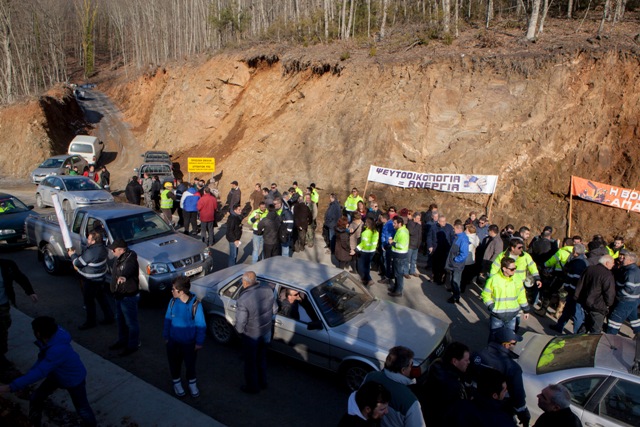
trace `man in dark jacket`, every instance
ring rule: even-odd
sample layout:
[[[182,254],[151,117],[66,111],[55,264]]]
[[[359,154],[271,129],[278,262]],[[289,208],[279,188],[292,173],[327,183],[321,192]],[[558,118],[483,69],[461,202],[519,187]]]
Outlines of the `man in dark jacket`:
[[[474,365],[474,369],[479,375],[487,369],[493,369],[503,374],[506,378],[507,388],[510,398],[510,403],[516,415],[523,426],[528,426],[531,417],[526,405],[526,396],[523,383],[522,373],[522,369],[519,364],[515,361],[518,357],[512,350],[516,343],[523,339],[508,328],[504,327],[494,332],[492,340],[486,348],[471,358]]]
[[[104,314],[104,324],[112,324],[114,321],[114,316],[111,308],[107,300],[103,286],[105,277],[107,272],[107,264],[108,254],[107,249],[103,243],[103,235],[99,232],[95,231],[91,231],[87,237],[87,248],[79,257],[73,248],[68,248],[68,253],[72,261],[74,267],[82,277],[82,283],[84,302],[86,313],[86,322],[78,328],[81,330],[91,329],[97,325],[96,318],[96,306],[95,301],[97,300]]]
[[[312,216],[311,211],[304,201],[304,197],[299,197],[298,202],[293,205],[293,212],[294,226],[297,234],[294,248],[296,252],[303,252],[306,246],[306,237],[308,228],[312,222]]]
[[[476,378],[477,386],[476,393],[473,400],[461,400],[458,405],[453,408],[450,427],[516,427],[510,408],[506,407],[505,402],[505,397],[507,393],[507,386],[506,377],[501,373],[493,369],[486,369],[483,373]]]
[[[594,235],[592,241],[587,244],[588,250],[586,255],[588,262],[589,266],[597,265],[601,256],[609,254],[603,238],[601,235]]]
[[[230,215],[227,220],[227,228],[225,236],[229,243],[229,253],[228,266],[236,265],[238,249],[241,243],[242,229],[242,206],[239,204],[235,204],[232,208]]]
[[[136,205],[140,205],[143,192],[143,189],[139,182],[138,178],[135,174],[127,185],[125,189],[125,195],[128,203]]]
[[[96,419],[87,399],[86,388],[86,369],[77,353],[73,350],[69,333],[58,326],[53,318],[45,316],[35,318],[32,322],[32,326],[37,345],[40,350],[37,361],[26,374],[14,380],[11,384],[0,386],[0,393],[16,392],[38,381],[45,379],[30,397],[29,418],[31,425],[40,426],[45,400],[60,387],[68,391],[76,411],[86,426],[93,426],[97,425]]]
[[[162,190],[162,184],[159,179],[159,176],[155,175],[154,175],[152,179],[151,194],[152,199],[154,203],[154,209],[157,211],[161,210],[160,209],[160,194]]]
[[[238,182],[234,180],[231,183],[231,189],[228,194],[224,208],[233,210],[234,205],[241,205],[241,192]]]
[[[437,226],[430,228],[430,235],[428,238],[428,249],[432,257],[433,280],[436,284],[440,285],[444,284],[445,278],[445,264],[453,242],[455,238],[455,232],[452,225],[447,223],[447,220],[445,216],[439,216]]]
[[[13,287],[13,282],[16,281],[35,304],[38,299],[27,276],[23,274],[14,261],[6,259],[0,259],[0,369],[11,367],[11,363],[4,357],[8,350],[8,331],[11,325],[10,309],[10,305],[16,305],[16,300],[15,291]]]
[[[588,266],[588,262],[585,256],[585,247],[581,244],[574,244],[571,260],[565,265],[564,270],[565,275],[563,283],[563,287],[559,292],[559,296],[565,295],[565,301],[564,306],[556,324],[549,327],[562,335],[565,326],[569,319],[573,319],[573,330],[576,335],[584,322],[584,312],[582,308],[575,299],[575,290],[579,280]]]
[[[327,253],[333,253],[332,249],[334,244],[335,231],[335,227],[341,215],[341,208],[335,193],[331,193],[329,197],[331,199],[325,215],[323,227],[323,237],[325,241],[325,248]]]
[[[455,240],[451,246],[445,266],[446,271],[450,272],[452,296],[448,300],[449,303],[460,303],[462,271],[463,272],[469,251],[469,239],[464,231],[464,227],[461,223],[454,226],[455,236]]]
[[[615,280],[613,275],[610,270],[613,268],[614,260],[610,255],[604,255],[600,259],[598,264],[587,268],[576,286],[575,297],[576,301],[581,305],[585,312],[585,322],[578,333],[584,333],[585,329],[587,333],[601,333],[605,317],[608,313],[615,300]]]
[[[622,265],[615,273],[616,291],[616,297],[617,303],[613,311],[609,317],[608,324],[607,333],[612,334],[617,334],[624,321],[629,320],[634,333],[636,334],[640,333],[640,321],[638,318],[638,305],[640,301],[640,269],[637,264],[638,258],[636,254],[632,252],[626,252]]]
[[[377,427],[381,425],[381,421],[388,412],[389,401],[391,400],[391,395],[387,389],[381,384],[372,381],[364,384],[356,391],[349,396],[347,413],[341,419],[338,424],[338,427]]]
[[[571,395],[568,389],[563,384],[551,384],[541,391],[538,396],[538,405],[544,412],[538,419],[534,427],[582,427],[581,421],[572,411],[570,407],[571,401]]]
[[[188,185],[182,181],[184,180],[178,178],[176,179],[175,200],[174,206],[176,206],[179,219],[176,228],[180,228],[180,227],[184,226],[183,210],[181,206],[181,200],[184,192],[188,189]]]
[[[464,344],[457,342],[452,342],[445,349],[441,358],[434,361],[429,370],[426,382],[420,389],[419,395],[421,403],[425,406],[424,410],[430,427],[441,427],[448,426],[452,408],[455,408],[459,400],[465,400],[469,398],[464,378],[470,363],[470,355],[469,348]]]
[[[110,290],[115,300],[116,311],[115,315],[118,327],[118,341],[110,346],[109,350],[123,349],[122,356],[131,354],[138,350],[139,344],[138,306],[139,278],[139,266],[136,253],[128,248],[127,243],[121,239],[116,239],[109,247],[116,258],[112,271],[112,278],[110,286]]]
[[[405,278],[410,278],[410,276],[419,277],[417,270],[417,260],[418,252],[422,242],[422,229],[421,216],[418,211],[414,213],[410,211],[408,214],[407,228],[410,236],[408,262],[408,274],[405,274]]]
[[[280,255],[280,243],[278,234],[281,221],[280,217],[277,214],[273,205],[269,205],[266,217],[260,220],[257,227],[257,232],[262,235],[264,244],[263,245],[263,257],[264,259],[279,255]]]
[[[277,312],[278,308],[272,288],[266,284],[258,282],[254,272],[248,271],[242,275],[242,290],[237,301],[236,320],[235,329],[242,337],[242,345],[243,349],[245,384],[240,388],[244,393],[255,394],[261,389],[267,389],[266,362],[266,348],[271,340],[271,336],[273,317]]]

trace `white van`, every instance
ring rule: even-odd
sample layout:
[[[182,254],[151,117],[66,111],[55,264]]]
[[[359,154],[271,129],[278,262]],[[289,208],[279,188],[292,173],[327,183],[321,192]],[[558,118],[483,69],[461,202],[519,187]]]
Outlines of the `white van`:
[[[78,135],[72,141],[69,146],[68,153],[70,155],[80,155],[91,165],[96,164],[98,161],[103,151],[104,145],[102,141],[98,140],[96,136]]]

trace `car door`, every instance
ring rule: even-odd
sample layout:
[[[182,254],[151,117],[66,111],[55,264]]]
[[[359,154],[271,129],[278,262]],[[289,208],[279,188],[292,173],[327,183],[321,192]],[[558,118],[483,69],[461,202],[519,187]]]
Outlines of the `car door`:
[[[573,411],[578,417],[582,418],[586,408],[592,401],[592,397],[596,396],[601,389],[606,387],[608,376],[600,375],[595,375],[591,376],[587,376],[572,378],[561,383],[568,388],[571,394],[571,407]]]
[[[621,378],[611,377],[608,383],[608,387],[596,396],[583,413],[582,418],[583,425],[587,427],[603,427],[623,426],[636,427],[640,425],[640,383]]]
[[[310,302],[309,295],[299,289],[289,286],[278,285],[278,302],[281,309],[283,299],[286,298],[286,292],[287,288],[297,291],[302,299],[298,308],[300,320],[285,316],[280,309],[275,317],[272,349],[292,357],[320,367],[329,368],[331,353],[331,345],[328,332],[318,316],[317,312]]]

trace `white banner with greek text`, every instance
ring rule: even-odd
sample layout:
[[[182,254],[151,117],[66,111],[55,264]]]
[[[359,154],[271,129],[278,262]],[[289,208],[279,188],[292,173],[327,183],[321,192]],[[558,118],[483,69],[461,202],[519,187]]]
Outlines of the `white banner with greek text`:
[[[454,174],[416,172],[386,168],[371,165],[367,180],[405,188],[422,188],[448,192],[486,194],[494,194],[497,183],[498,175]]]

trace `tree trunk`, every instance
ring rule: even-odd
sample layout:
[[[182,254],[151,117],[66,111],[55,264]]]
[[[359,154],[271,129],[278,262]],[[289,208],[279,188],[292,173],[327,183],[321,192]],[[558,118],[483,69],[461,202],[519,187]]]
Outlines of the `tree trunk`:
[[[537,25],[539,14],[541,0],[533,0],[533,3],[530,17],[528,25],[528,29],[526,35],[526,40],[533,40],[535,37]]]
[[[574,5],[573,0],[568,0],[567,11],[567,15],[565,16],[569,19],[572,19],[572,14]]]
[[[543,8],[543,12],[542,16],[540,20],[540,23],[538,31],[538,35],[542,34],[543,33],[545,20],[549,9],[549,4],[548,0],[544,0]]]
[[[442,0],[443,14],[443,29],[446,34],[450,33],[450,0]]]
[[[596,36],[600,37],[604,28],[605,21],[609,19],[611,4],[611,0],[606,0],[604,8],[603,13],[602,19]]]
[[[488,0],[487,8],[486,13],[486,27],[488,30],[490,23],[490,21],[493,19],[494,15],[494,7],[493,0]]]
[[[380,38],[384,38],[385,36],[385,29],[387,17],[387,12],[388,0],[383,0],[383,6],[382,10],[383,10],[382,16],[382,20],[380,30]]]

